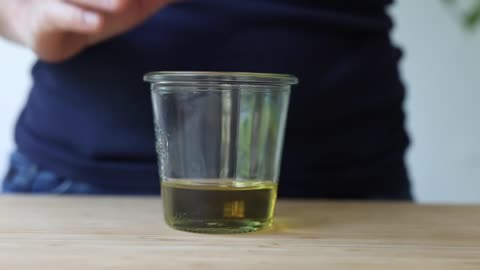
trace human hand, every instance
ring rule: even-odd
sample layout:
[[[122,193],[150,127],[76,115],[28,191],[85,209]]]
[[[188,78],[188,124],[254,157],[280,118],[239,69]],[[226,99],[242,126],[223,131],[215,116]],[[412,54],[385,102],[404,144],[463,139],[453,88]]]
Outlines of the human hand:
[[[7,19],[3,21],[8,25],[7,38],[32,49],[40,59],[49,62],[57,62],[65,60],[77,54],[86,48],[125,32],[140,24],[157,11],[173,0],[41,0],[0,0],[0,7],[5,11],[6,7],[10,7],[3,16]]]

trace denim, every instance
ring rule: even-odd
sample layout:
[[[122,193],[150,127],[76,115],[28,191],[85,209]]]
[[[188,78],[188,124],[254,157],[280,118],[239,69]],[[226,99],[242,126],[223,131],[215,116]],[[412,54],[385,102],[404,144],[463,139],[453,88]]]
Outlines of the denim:
[[[160,193],[159,189],[152,190],[150,189],[145,190],[128,187],[112,187],[104,186],[60,176],[48,170],[43,169],[29,160],[26,156],[18,152],[14,152],[10,158],[10,167],[4,179],[2,186],[3,193],[51,194],[94,195],[155,195]]]

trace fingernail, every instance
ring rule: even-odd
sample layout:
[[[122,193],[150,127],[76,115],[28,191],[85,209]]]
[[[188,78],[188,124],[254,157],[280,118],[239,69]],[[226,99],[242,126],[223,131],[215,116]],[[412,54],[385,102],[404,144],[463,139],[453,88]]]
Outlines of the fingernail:
[[[99,15],[93,12],[84,12],[83,17],[84,22],[89,25],[96,25],[100,22],[100,18]]]

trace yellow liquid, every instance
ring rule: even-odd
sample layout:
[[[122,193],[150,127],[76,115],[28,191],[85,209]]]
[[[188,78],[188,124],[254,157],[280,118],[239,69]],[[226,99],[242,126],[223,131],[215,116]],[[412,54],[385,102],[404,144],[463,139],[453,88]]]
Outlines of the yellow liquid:
[[[272,223],[278,185],[270,181],[242,181],[220,180],[169,180],[162,182],[162,193],[165,217],[166,223],[175,229],[194,232],[211,233],[236,233],[257,231],[269,227]]]

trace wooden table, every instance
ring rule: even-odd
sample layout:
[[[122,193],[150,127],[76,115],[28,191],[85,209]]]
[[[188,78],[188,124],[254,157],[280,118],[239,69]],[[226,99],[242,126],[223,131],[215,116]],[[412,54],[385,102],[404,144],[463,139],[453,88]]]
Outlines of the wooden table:
[[[44,197],[18,197],[2,196],[0,202],[0,269],[10,270],[29,269],[67,270],[82,269],[167,269],[223,269],[273,269],[277,270],[324,269],[400,269],[404,270],[421,269],[480,270],[480,206],[421,206],[399,203],[369,203],[302,201],[281,201],[277,208],[277,221],[272,230],[266,232],[235,235],[206,235],[181,232],[170,229],[163,223],[161,201],[157,198]]]

